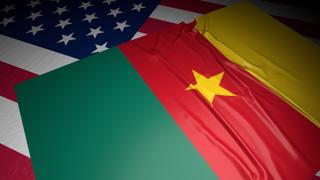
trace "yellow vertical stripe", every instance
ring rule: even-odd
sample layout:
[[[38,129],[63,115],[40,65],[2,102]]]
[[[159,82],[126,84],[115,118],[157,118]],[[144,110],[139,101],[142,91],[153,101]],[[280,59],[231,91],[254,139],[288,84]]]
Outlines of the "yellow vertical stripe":
[[[196,28],[216,47],[228,58],[235,63],[241,66],[268,87],[278,94],[295,108],[302,113],[316,125],[320,127],[320,52],[320,47],[310,41],[266,14],[247,2],[242,2],[207,14],[197,18]]]

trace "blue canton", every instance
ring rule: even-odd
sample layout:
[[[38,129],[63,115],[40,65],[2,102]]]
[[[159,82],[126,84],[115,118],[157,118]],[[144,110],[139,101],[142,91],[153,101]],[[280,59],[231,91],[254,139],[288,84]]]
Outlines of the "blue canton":
[[[0,12],[0,33],[7,36],[17,39],[80,59],[94,53],[100,52],[114,46],[131,39],[143,24],[158,4],[160,0],[88,0],[84,1],[64,0],[29,0],[11,1],[6,0],[1,1]]]

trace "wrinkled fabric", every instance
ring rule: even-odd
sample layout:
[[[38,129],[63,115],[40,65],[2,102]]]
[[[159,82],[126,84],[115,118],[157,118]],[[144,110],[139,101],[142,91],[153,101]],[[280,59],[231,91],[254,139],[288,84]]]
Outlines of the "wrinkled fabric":
[[[258,9],[247,2],[241,2],[220,10],[212,12],[197,18],[196,28],[217,48],[231,61],[239,65],[261,82],[283,98],[287,102],[303,114],[318,127],[320,127],[320,113],[319,109],[320,95],[320,70],[320,49],[318,45],[287,27]]]
[[[225,58],[218,50],[199,33],[193,30],[193,24],[181,24],[160,32],[123,44],[119,47],[144,80],[210,166],[218,175],[220,179],[288,179],[292,180],[310,179],[320,168],[320,141],[320,130],[300,113],[290,106],[241,67]],[[223,77],[219,85],[234,94],[234,96],[224,96],[216,95],[211,103],[197,91],[188,89],[188,85],[197,83],[192,71],[197,72],[208,78],[212,77],[223,72]]]

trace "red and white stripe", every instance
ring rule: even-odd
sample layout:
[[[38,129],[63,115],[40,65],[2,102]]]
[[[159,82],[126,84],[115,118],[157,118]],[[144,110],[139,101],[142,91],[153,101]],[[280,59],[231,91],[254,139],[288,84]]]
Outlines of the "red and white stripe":
[[[165,27],[184,21],[185,22],[190,22],[194,20],[197,16],[216,10],[238,1],[239,0],[205,0],[201,1],[191,0],[184,1],[170,0],[162,0],[160,4],[154,11],[146,22],[139,31],[147,34]],[[320,37],[320,20],[317,16],[316,12],[309,10],[286,5],[263,1],[257,0],[251,1],[257,6],[272,16],[301,34],[306,36],[317,41]]]
[[[30,157],[25,137],[19,110],[18,105],[15,101],[14,88],[14,84],[35,76],[40,75],[71,63],[77,61],[77,59],[24,42],[2,35],[0,35],[0,43],[6,46],[0,46],[0,143],[26,156]],[[159,30],[166,27],[182,22],[192,22],[194,19],[202,14],[224,7],[237,1],[238,0],[205,0],[201,1],[195,0],[187,0],[183,1],[177,0],[162,0],[159,6],[158,6],[133,38],[134,39]],[[307,37],[319,42],[320,36],[320,22],[316,15],[313,11],[283,4],[258,0],[251,1],[267,13],[271,15],[288,26]]]

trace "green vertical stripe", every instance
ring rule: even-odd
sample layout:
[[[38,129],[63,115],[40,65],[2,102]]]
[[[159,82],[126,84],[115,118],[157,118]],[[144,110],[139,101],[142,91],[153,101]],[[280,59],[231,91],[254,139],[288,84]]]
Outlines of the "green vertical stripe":
[[[107,51],[87,58],[71,65],[61,68],[19,85],[16,88],[20,110],[37,180],[48,180],[67,179],[86,180],[90,179],[101,180],[195,180],[217,179],[216,176],[153,94],[118,48],[114,48]]]

